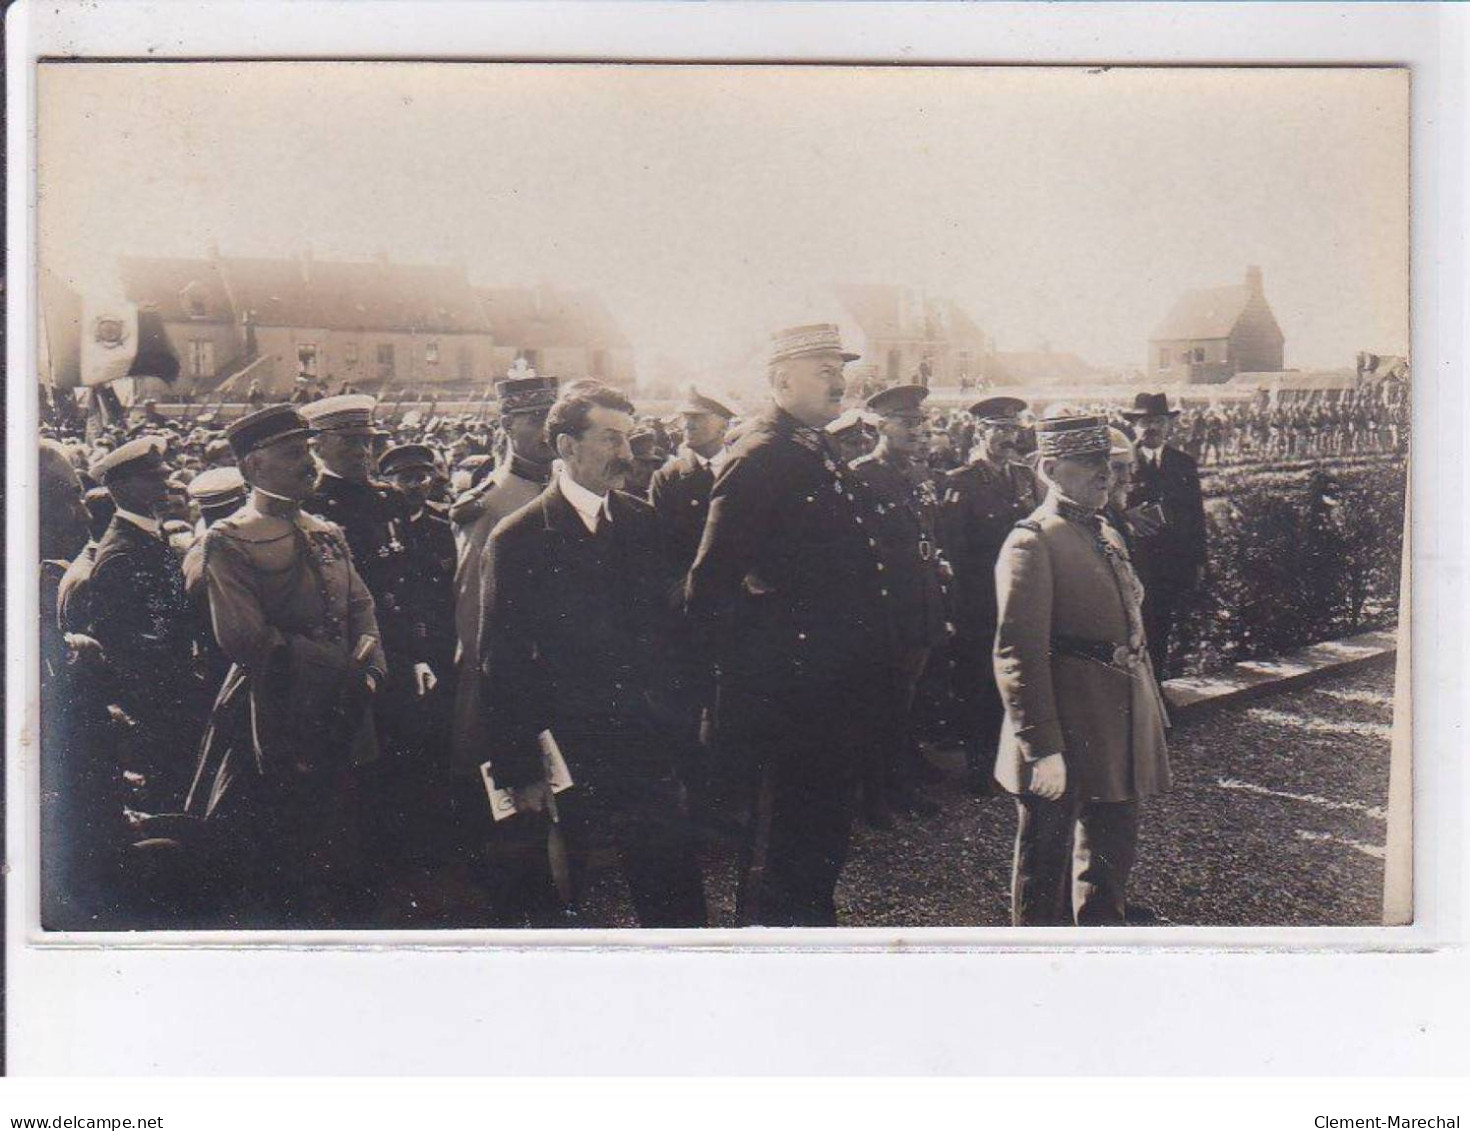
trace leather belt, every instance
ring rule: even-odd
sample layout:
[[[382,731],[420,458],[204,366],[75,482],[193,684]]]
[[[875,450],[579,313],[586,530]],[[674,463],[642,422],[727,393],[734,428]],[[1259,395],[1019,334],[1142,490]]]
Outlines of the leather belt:
[[[1051,639],[1051,649],[1053,653],[1079,657],[1121,668],[1130,668],[1140,663],[1145,652],[1143,645],[1134,647],[1126,643],[1093,640],[1065,635],[1053,635]]]

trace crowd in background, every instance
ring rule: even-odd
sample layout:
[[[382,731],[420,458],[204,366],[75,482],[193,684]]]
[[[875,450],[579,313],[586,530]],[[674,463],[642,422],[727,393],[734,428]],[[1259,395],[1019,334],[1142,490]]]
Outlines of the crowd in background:
[[[559,572],[533,559],[521,603],[505,607],[514,542],[496,532],[584,456],[589,412],[627,416],[614,492],[603,487],[604,519],[624,538],[646,520],[672,591],[693,595],[712,484],[767,411],[747,414],[697,393],[666,417],[643,414],[593,381],[562,387],[523,372],[472,413],[440,414],[435,402],[374,403],[348,388],[323,398],[309,381],[290,403],[310,414],[311,483],[295,502],[322,522],[270,507],[264,458],[297,436],[252,432],[200,405],[165,417],[152,402],[108,419],[52,404],[42,415],[43,838],[47,869],[46,913],[57,926],[506,925],[575,921],[574,884],[561,866],[558,823],[491,822],[481,730],[517,712],[495,681],[546,661],[506,625],[555,635],[564,625],[518,621]],[[971,790],[983,798],[996,789],[991,772],[1006,706],[990,670],[997,621],[996,558],[1013,526],[1046,498],[1037,434],[1047,434],[1024,401],[992,396],[965,411],[927,411],[920,393],[882,392],[827,424],[833,485],[859,527],[867,514],[878,571],[922,573],[913,604],[887,607],[885,639],[907,640],[873,692],[892,717],[866,716],[888,745],[857,772],[858,812],[876,830],[935,812],[923,787],[940,773],[920,753],[925,730],[966,744]],[[295,813],[301,801],[272,794],[244,812],[256,826],[248,835],[289,847],[269,854],[267,871],[240,872],[238,838],[201,834],[215,803],[249,773],[227,727],[269,729],[229,620],[258,618],[279,596],[263,549],[289,534],[342,574],[342,620],[302,630],[340,636],[346,665],[368,688],[373,745],[379,751]],[[675,754],[671,806],[696,815],[686,831],[654,841],[623,826],[668,814],[595,772],[565,801],[571,830],[598,793],[619,817],[598,831],[622,856],[640,916],[655,926],[704,923],[703,895],[670,858],[708,859],[721,838],[740,846],[759,810],[710,756],[717,692],[704,627],[621,626],[640,647],[677,667],[670,702],[652,704]],[[1402,451],[1407,441],[1404,400],[1348,394],[1339,399],[1172,409],[1099,404],[1064,413],[1112,425],[1109,505],[1101,509],[1130,550],[1160,533],[1164,511],[1131,493],[1134,475],[1160,468],[1164,439],[1190,466]],[[315,701],[323,718],[293,726],[358,751],[361,704],[332,693]],[[281,883],[292,853],[328,879],[283,901],[241,899],[231,885]],[[1157,563],[1145,614],[1154,672],[1168,674],[1168,612],[1157,605],[1175,583]],[[510,803],[539,813],[556,799],[524,793],[533,777],[498,763]],[[580,422],[547,425],[579,385],[594,391]],[[1167,420],[1152,466],[1136,449],[1142,421]],[[1189,534],[1181,578],[1202,565],[1203,526]],[[293,821],[335,827],[334,840],[294,840]],[[824,924],[831,909],[752,921]],[[278,420],[264,396],[250,396],[246,419]],[[334,576],[316,572],[322,602],[336,601]],[[622,516],[606,500],[622,493],[641,501]],[[217,526],[251,548],[236,560]],[[494,541],[505,560],[496,574],[487,564]]]

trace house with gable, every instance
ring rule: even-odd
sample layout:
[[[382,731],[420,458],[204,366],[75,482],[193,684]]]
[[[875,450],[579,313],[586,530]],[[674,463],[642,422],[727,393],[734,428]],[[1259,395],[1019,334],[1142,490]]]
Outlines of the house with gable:
[[[1284,359],[1284,336],[1265,297],[1260,267],[1249,267],[1243,284],[1189,290],[1183,294],[1149,338],[1148,373],[1155,382],[1211,384],[1227,381],[1237,373],[1281,371]]]

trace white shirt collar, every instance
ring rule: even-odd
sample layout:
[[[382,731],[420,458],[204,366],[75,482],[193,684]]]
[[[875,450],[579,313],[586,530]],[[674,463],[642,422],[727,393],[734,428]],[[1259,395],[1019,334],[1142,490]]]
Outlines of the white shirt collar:
[[[116,516],[129,522],[154,537],[159,537],[161,533],[161,523],[157,519],[141,515],[118,508],[115,512]]]
[[[605,516],[610,523],[611,517],[607,510],[607,496],[597,494],[578,484],[562,467],[559,472],[559,481],[564,495],[590,533],[596,533],[600,522]]]
[[[1140,444],[1139,450],[1143,453],[1145,461],[1157,466],[1160,464],[1162,448],[1149,448]]]

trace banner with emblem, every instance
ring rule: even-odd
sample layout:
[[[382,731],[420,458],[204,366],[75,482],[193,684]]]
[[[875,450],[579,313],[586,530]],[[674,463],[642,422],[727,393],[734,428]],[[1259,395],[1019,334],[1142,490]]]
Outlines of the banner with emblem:
[[[180,361],[168,338],[160,315],[156,310],[142,309],[124,298],[86,298],[82,304],[80,343],[81,351],[80,377],[82,385],[89,387],[104,385],[124,377],[154,377],[171,384],[179,375]]]

